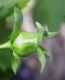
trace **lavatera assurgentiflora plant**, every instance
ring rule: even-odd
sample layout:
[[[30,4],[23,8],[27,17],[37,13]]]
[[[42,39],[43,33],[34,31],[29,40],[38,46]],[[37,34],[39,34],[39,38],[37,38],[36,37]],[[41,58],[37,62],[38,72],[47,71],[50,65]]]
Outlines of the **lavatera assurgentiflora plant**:
[[[46,35],[47,36],[52,35],[52,36],[56,34],[57,33],[53,33],[46,31],[45,30],[41,25],[40,23],[36,22],[37,30],[37,32],[22,32],[21,33],[20,28],[23,22],[23,17],[21,12],[19,8],[17,7],[15,7],[14,10],[14,23],[13,30],[10,36],[9,37],[9,41],[6,42],[0,45],[0,49],[7,48],[11,49],[13,52],[12,67],[13,70],[15,74],[16,74],[16,73],[18,66],[20,66],[21,61],[20,63],[20,57],[26,57],[32,55],[35,51],[38,55],[38,57],[41,64],[41,69],[40,71],[41,73],[44,68],[46,61],[46,54],[48,57],[47,50],[43,47],[41,45],[42,41]]]

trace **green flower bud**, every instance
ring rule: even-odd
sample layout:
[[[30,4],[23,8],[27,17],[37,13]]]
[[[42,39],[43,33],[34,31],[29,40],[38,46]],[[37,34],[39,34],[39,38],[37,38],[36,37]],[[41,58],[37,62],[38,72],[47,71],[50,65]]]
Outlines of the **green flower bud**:
[[[17,55],[22,56],[28,56],[32,54],[32,53],[37,51],[37,34],[35,33],[23,32],[24,33],[20,33],[17,38],[13,41],[13,49],[16,54],[17,52]]]

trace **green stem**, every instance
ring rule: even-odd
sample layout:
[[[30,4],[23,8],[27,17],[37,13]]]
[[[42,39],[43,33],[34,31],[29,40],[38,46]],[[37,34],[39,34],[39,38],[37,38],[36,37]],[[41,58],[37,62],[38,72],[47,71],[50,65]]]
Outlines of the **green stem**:
[[[0,45],[0,49],[7,48],[11,48],[11,44],[10,41],[7,41],[7,42]]]

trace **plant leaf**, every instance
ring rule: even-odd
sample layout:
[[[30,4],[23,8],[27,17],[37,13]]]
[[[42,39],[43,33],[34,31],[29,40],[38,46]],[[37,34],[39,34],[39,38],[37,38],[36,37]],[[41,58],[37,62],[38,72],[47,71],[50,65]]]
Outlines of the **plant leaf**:
[[[12,13],[15,6],[17,6],[21,8],[21,9],[25,7],[29,1],[30,0],[0,0],[0,21],[3,17],[4,19]]]
[[[6,69],[9,68],[11,67],[12,55],[12,51],[9,49],[0,49],[0,69],[4,71],[8,70]]]
[[[42,42],[43,38],[44,29],[40,23],[38,22],[36,22],[37,30],[38,35],[37,40],[38,40],[38,44]]]
[[[21,8],[27,7],[27,3],[31,0],[18,0],[19,2],[18,1],[18,6]]]
[[[41,48],[37,48],[37,52],[39,60],[41,64],[41,71],[39,72],[42,72],[45,66],[46,62],[45,51],[46,53],[45,49],[44,52]]]
[[[58,32],[48,32],[48,37],[52,37],[58,34]]]
[[[21,25],[23,21],[22,13],[21,12],[19,8],[15,7],[14,10],[14,26],[13,31],[10,37],[11,42],[18,36]]]
[[[12,68],[15,74],[16,74],[17,70],[20,65],[20,61],[18,57],[14,56],[13,57],[12,64]],[[13,55],[17,53],[13,52]]]

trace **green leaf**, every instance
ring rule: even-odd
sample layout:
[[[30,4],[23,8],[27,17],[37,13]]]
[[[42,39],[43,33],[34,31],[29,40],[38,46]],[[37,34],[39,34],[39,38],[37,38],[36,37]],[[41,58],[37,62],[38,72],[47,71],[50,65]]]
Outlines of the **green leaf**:
[[[21,25],[23,21],[23,17],[21,12],[19,8],[15,7],[14,10],[14,26],[13,31],[10,37],[11,42],[12,41],[18,36]]]
[[[5,18],[10,15],[13,11],[15,4],[16,6],[16,1],[14,0],[15,1],[11,0],[0,0],[0,19]]]
[[[29,3],[29,0],[0,0],[0,19],[5,18],[10,15],[13,11],[14,7],[17,6],[21,8],[21,9],[25,7],[28,1]]]
[[[52,59],[51,58],[51,56],[48,52],[46,48],[41,45],[43,44],[40,44],[39,47],[41,50],[41,52],[42,50],[44,54],[46,58]]]
[[[8,49],[0,49],[0,69],[4,71],[6,71],[6,69],[11,67],[12,55],[12,51]]]
[[[11,50],[7,48],[8,49],[0,49],[0,69],[2,70],[6,70],[6,69],[11,67],[12,55],[12,50]],[[11,32],[10,31],[10,30],[6,28],[5,23],[5,22],[1,20],[0,23],[0,44],[2,44],[9,40],[8,36],[9,36]]]
[[[42,41],[43,39],[43,37],[44,29],[40,23],[38,22],[36,22],[37,30],[37,35],[38,33],[37,39],[39,45]]]
[[[23,8],[27,6],[27,3],[31,0],[19,0],[18,5],[20,8]]]
[[[46,63],[46,59],[45,54],[46,51],[41,49],[42,48],[37,48],[37,52],[39,60],[41,64],[41,71],[39,72],[42,72],[44,68]]]
[[[18,57],[14,51],[13,53],[14,57],[13,55],[12,65],[12,68],[15,74],[16,74],[17,70],[20,65],[20,61]],[[15,55],[16,55],[16,56],[15,57]]]
[[[58,34],[58,32],[48,32],[48,37],[52,37]]]

